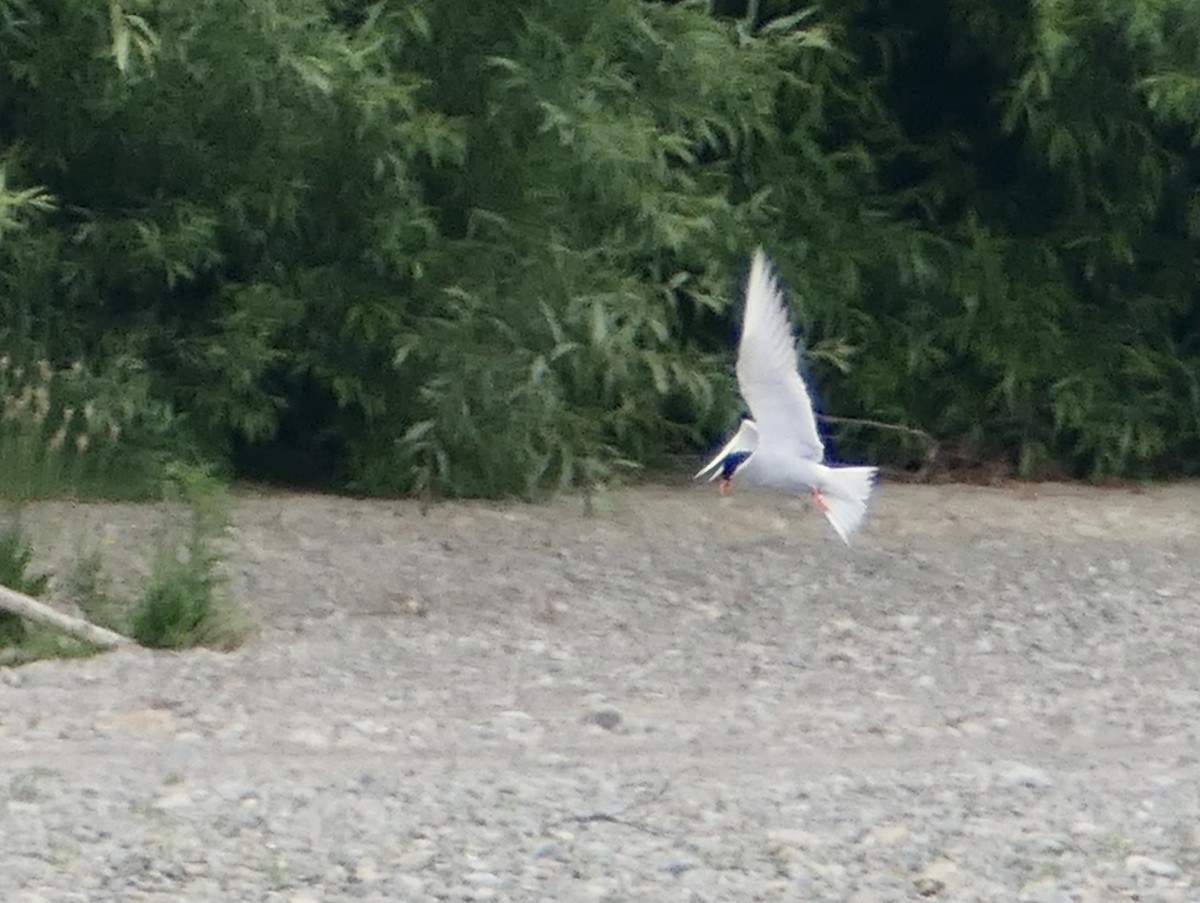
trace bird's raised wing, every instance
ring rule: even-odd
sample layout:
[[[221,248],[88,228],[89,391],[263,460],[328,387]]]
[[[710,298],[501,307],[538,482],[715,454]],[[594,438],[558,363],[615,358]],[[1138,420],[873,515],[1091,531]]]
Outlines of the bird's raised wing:
[[[710,482],[722,474],[722,465],[727,456],[735,452],[741,452],[753,453],[758,446],[758,431],[754,421],[743,418],[738,430],[730,441],[703,467],[695,475],[694,480],[706,476]]]
[[[762,445],[779,449],[788,448],[810,460],[823,461],[824,447],[818,432],[809,391],[797,369],[796,348],[781,290],[771,265],[760,247],[755,253],[747,284],[744,319],[736,368],[740,391],[758,425]]]

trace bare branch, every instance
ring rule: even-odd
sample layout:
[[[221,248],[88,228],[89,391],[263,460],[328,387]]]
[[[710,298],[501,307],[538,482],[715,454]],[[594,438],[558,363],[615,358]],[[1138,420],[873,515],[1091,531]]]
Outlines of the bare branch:
[[[129,638],[84,620],[67,615],[28,596],[4,586],[0,586],[0,609],[8,611],[18,616],[62,631],[79,639],[103,648],[113,648],[132,644],[134,642]]]
[[[922,438],[929,444],[936,447],[939,443],[932,435],[923,430],[901,424],[890,423],[869,419],[844,417],[829,415],[820,415],[822,419],[828,422],[856,426],[865,426],[875,428],[902,432]]]
[[[821,419],[830,423],[853,426],[860,426],[900,432],[920,438],[926,443],[926,447],[921,467],[913,476],[919,483],[928,478],[929,472],[940,458],[941,452],[941,445],[934,436],[923,430],[901,424],[891,423],[870,419],[821,415]]]

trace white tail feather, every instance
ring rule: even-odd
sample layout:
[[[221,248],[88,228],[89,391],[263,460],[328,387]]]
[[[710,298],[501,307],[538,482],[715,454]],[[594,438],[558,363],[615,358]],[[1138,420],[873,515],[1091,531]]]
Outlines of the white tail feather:
[[[849,545],[849,537],[859,529],[866,515],[868,501],[874,487],[877,471],[876,467],[835,467],[830,469],[820,489],[826,508],[825,515],[842,540]]]

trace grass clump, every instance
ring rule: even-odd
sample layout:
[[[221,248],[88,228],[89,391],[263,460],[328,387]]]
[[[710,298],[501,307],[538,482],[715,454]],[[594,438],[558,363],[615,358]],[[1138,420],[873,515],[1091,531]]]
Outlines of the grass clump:
[[[228,649],[238,646],[248,633],[249,622],[227,598],[221,566],[224,540],[230,524],[230,506],[226,486],[206,468],[175,463],[164,468],[165,511],[168,519],[151,562],[151,571],[144,589],[136,596],[112,590],[99,550],[81,551],[71,564],[62,585],[63,596],[76,604],[89,621],[135,639],[141,645],[159,649],[199,646]],[[83,656],[95,651],[90,644],[0,610],[0,665],[21,664],[42,658]],[[15,517],[11,525],[0,531],[0,584],[36,598],[45,595],[50,588],[50,575],[29,572],[33,549]]]
[[[222,542],[230,526],[228,494],[225,485],[207,469],[176,464],[166,469],[167,496],[174,510],[183,512],[181,527],[170,532],[154,558],[149,584],[133,610],[129,619],[130,633],[141,645],[157,648],[177,648],[200,645],[229,649],[239,644],[246,632],[246,623],[224,594],[225,579],[220,570]]]
[[[129,614],[131,606],[113,592],[110,581],[104,571],[103,557],[97,549],[79,552],[70,567],[65,580],[65,589],[67,597],[76,604],[84,616],[93,623],[118,633],[130,636]]]
[[[78,495],[117,498],[143,498],[153,494],[154,481],[179,420],[170,407],[154,398],[143,366],[129,358],[113,361],[96,371],[80,359],[60,368],[44,358],[22,362],[10,354],[0,355],[0,460],[3,464],[0,497],[17,504],[36,499]]]
[[[208,469],[163,461],[168,456],[177,419],[170,407],[154,399],[144,368],[130,360],[114,362],[97,372],[80,360],[60,368],[43,358],[23,362],[7,352],[0,355],[0,498],[14,511],[0,535],[0,584],[37,599],[50,589],[50,575],[30,574],[31,546],[19,524],[22,511],[34,500],[67,497],[143,498],[153,496],[156,483],[164,486],[168,515],[179,520],[165,531],[153,560],[149,584],[136,602],[117,597],[106,584],[99,552],[80,553],[65,580],[64,591],[91,621],[160,649],[200,645],[232,648],[247,632],[222,593],[220,543],[229,525],[229,505],[224,485]],[[91,646],[0,610],[0,663],[21,663],[39,658],[88,654]]]
[[[13,523],[0,530],[0,584],[33,597],[38,597],[47,590],[49,579],[47,575],[32,575],[28,572],[32,551],[24,534],[17,523]],[[0,648],[19,644],[27,638],[28,628],[24,621],[15,614],[0,611]]]
[[[0,666],[21,664],[40,659],[54,657],[78,657],[90,654],[94,649],[90,644],[37,624],[29,623],[12,612],[0,611]],[[0,584],[34,598],[43,597],[49,589],[50,575],[43,573],[31,574],[32,547],[18,520],[14,519],[0,529]]]

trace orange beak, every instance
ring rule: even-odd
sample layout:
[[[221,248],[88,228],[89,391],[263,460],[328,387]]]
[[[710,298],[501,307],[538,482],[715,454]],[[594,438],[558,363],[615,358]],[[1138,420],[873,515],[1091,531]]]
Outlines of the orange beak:
[[[718,492],[723,496],[729,493],[731,480],[728,478],[721,478],[718,483]]]

